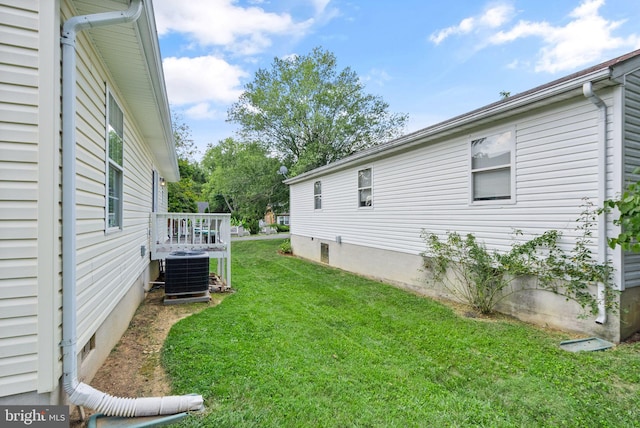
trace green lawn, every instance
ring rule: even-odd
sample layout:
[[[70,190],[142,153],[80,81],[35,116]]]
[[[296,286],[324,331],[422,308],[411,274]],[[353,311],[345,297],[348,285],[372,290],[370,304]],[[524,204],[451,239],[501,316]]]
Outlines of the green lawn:
[[[628,427],[640,425],[640,344],[626,345],[604,352],[574,354],[558,349],[558,343],[567,337],[555,335],[515,322],[484,321],[459,317],[446,306],[381,283],[276,253],[281,241],[249,241],[233,243],[233,287],[238,291],[224,299],[222,303],[179,322],[172,329],[163,349],[163,362],[173,382],[174,393],[199,393],[205,397],[206,413],[189,417],[181,426],[208,427],[502,427]]]

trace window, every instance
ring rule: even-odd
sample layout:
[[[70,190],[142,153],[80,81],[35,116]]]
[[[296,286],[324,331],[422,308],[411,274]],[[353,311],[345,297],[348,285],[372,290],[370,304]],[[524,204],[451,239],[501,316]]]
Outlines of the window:
[[[152,212],[158,212],[159,204],[159,193],[160,181],[158,172],[156,170],[152,170]]]
[[[512,200],[512,173],[513,131],[509,130],[505,132],[471,140],[471,175],[472,197],[473,201]]]
[[[372,179],[371,168],[366,169],[360,170],[358,172],[358,201],[359,207],[372,207]]]
[[[314,209],[321,209],[322,207],[321,181],[316,181],[314,184]]]
[[[107,229],[122,228],[123,182],[123,114],[110,92],[108,96],[107,113],[107,185],[107,198],[106,217]]]

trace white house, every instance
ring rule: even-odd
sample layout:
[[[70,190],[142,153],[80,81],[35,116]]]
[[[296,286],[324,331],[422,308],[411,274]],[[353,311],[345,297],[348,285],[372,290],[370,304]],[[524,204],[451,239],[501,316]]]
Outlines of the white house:
[[[177,181],[179,175],[152,5],[149,0],[5,0],[0,3],[0,54],[2,58],[0,97],[0,404],[63,404],[81,388],[81,395],[94,393],[78,380],[90,380],[125,330],[150,283],[158,274],[158,262],[151,259],[152,213],[167,211],[166,181]],[[68,400],[83,406],[82,397]]]
[[[291,242],[295,254],[340,268],[387,281],[426,294],[436,293],[425,281],[421,253],[427,248],[420,235],[423,229],[443,235],[447,232],[473,233],[491,249],[506,249],[512,241],[512,231],[517,228],[530,235],[539,235],[550,228],[562,231],[566,246],[578,236],[574,229],[585,197],[599,207],[603,200],[617,196],[629,181],[639,179],[631,173],[640,163],[640,50],[623,56],[410,134],[284,181],[290,186]],[[595,226],[592,251],[599,261],[610,260],[615,270],[614,285],[619,291],[619,314],[604,314],[585,320],[577,318],[580,306],[552,293],[538,290],[516,293],[498,308],[523,320],[621,341],[640,329],[640,256],[607,248],[607,236],[618,236],[609,216],[602,215]],[[471,161],[478,148],[489,154],[487,162]]]

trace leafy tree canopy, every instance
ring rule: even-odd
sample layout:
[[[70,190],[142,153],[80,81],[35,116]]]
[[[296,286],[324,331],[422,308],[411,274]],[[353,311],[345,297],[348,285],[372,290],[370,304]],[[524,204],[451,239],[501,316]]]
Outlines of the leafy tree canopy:
[[[202,162],[203,167],[208,175],[208,180],[203,189],[203,193],[207,198],[211,207],[221,208],[219,203],[224,202],[224,212],[230,212],[236,218],[251,220],[256,220],[262,218],[268,204],[285,211],[288,203],[288,189],[282,182],[282,177],[277,172],[281,162],[276,158],[270,157],[265,149],[259,144],[254,142],[250,143],[241,142],[228,138],[214,146],[210,145],[206,152]]]
[[[634,182],[629,184],[619,199],[612,199],[604,201],[604,208],[600,211],[609,211],[613,209],[617,209],[619,214],[618,218],[613,220],[614,225],[620,226],[621,231],[617,237],[609,239],[609,247],[614,248],[619,244],[623,250],[627,251],[640,252],[640,182]],[[634,174],[640,174],[640,168],[633,171]]]
[[[364,86],[354,71],[348,68],[338,72],[335,55],[320,48],[315,48],[310,54],[284,59],[275,58],[270,70],[262,69],[258,70],[253,81],[247,84],[238,102],[234,103],[228,112],[228,121],[241,124],[241,135],[252,141],[259,141],[265,149],[274,152],[293,166],[291,171],[294,175],[337,160],[361,150],[387,141],[400,135],[408,118],[406,114],[393,114],[388,112],[388,104],[379,97],[364,93]]]
[[[183,122],[181,117],[174,113],[173,116],[173,132],[178,160],[178,164],[180,176],[180,181],[175,183],[168,183],[168,208],[169,212],[197,212],[197,201],[202,200],[201,192],[202,186],[206,181],[205,172],[194,158],[197,152],[195,144],[191,138],[191,131],[188,125]]]

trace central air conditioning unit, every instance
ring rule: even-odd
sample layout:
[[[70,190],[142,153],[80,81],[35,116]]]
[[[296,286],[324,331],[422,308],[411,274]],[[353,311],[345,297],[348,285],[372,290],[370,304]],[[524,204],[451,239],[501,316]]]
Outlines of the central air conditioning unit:
[[[208,292],[209,288],[209,257],[207,253],[203,251],[175,251],[167,255],[165,262],[165,294],[168,296],[176,296]]]

